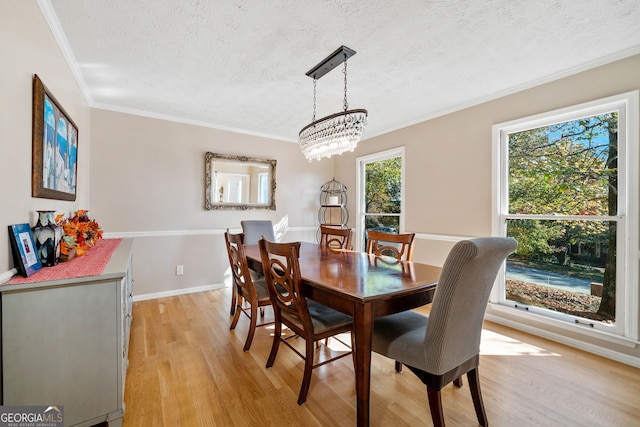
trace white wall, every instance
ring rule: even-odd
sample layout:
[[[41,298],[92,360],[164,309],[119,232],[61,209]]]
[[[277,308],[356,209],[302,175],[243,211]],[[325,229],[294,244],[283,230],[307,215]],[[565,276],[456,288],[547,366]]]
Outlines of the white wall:
[[[91,216],[96,217],[107,233],[113,236],[137,236],[134,253],[134,296],[139,297],[215,287],[223,283],[229,266],[222,234],[226,228],[239,229],[242,219],[270,219],[278,226],[281,240],[314,240],[321,185],[332,178],[332,161],[308,163],[300,151],[297,144],[185,124],[103,110],[91,109],[93,144],[91,160]],[[276,159],[276,211],[264,210],[204,210],[204,156],[207,151],[272,159]],[[176,265],[184,265],[184,275],[176,276]]]
[[[19,223],[29,223],[33,226],[36,221],[36,210],[53,210],[67,214],[79,209],[89,208],[89,187],[90,183],[89,164],[91,141],[89,108],[40,10],[35,1],[11,1],[0,2],[0,117],[0,128],[2,132],[0,139],[0,234],[0,283],[12,274],[13,263],[11,255],[7,225]],[[60,201],[31,197],[32,109],[32,75],[36,73],[77,125],[79,130],[77,198],[75,202]]]

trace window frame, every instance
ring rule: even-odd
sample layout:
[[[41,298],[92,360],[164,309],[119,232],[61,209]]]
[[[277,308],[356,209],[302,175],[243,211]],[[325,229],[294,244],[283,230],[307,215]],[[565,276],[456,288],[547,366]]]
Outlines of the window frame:
[[[365,251],[363,235],[364,235],[365,217],[368,213],[363,211],[366,206],[365,199],[366,167],[367,164],[399,157],[401,158],[401,196],[400,213],[396,214],[387,214],[390,216],[399,216],[399,233],[405,233],[405,179],[406,175],[405,170],[406,166],[405,153],[405,146],[398,147],[356,158],[356,207],[355,250],[360,251]]]
[[[618,111],[618,176],[619,199],[617,215],[613,217],[618,222],[616,297],[616,325],[610,326],[593,322],[593,327],[587,322],[575,322],[575,316],[565,315],[531,307],[526,311],[516,308],[514,302],[507,302],[505,295],[505,268],[501,270],[490,297],[490,306],[498,312],[504,311],[527,322],[536,321],[589,335],[618,337],[624,340],[638,341],[639,299],[638,268],[639,255],[638,232],[640,188],[638,169],[639,165],[638,146],[639,98],[637,90],[498,124],[492,126],[492,235],[506,236],[506,219],[520,218],[549,219],[576,219],[576,216],[522,215],[508,214],[508,134],[614,111]],[[599,217],[579,218],[593,220]]]

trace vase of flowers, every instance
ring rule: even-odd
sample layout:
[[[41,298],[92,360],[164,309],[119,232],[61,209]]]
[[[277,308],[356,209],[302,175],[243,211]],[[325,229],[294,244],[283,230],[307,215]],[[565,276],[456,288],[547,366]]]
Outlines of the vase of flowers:
[[[60,247],[60,256],[61,260],[67,261],[76,256],[81,256],[85,255],[88,249],[94,245],[97,240],[102,238],[103,231],[97,221],[93,220],[88,217],[88,210],[79,210],[71,217],[65,219],[63,214],[56,217],[56,223],[63,228],[63,235]]]

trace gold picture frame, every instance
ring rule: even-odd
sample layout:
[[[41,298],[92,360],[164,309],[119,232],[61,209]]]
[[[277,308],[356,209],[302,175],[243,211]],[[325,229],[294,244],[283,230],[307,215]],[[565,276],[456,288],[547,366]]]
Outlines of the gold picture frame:
[[[34,74],[33,83],[32,148],[32,197],[72,201],[76,201],[77,179],[78,127],[42,82],[38,76]]]

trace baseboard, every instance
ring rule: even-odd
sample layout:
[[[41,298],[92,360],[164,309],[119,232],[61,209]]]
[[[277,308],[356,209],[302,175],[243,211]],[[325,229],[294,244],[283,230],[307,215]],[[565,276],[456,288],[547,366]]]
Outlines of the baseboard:
[[[214,284],[202,286],[179,289],[154,293],[138,295],[133,295],[133,300],[134,302],[175,296],[187,294],[207,291],[220,289],[225,287],[224,282],[219,284]]]

